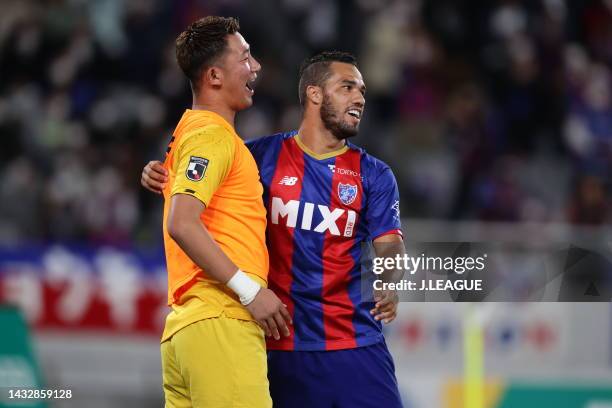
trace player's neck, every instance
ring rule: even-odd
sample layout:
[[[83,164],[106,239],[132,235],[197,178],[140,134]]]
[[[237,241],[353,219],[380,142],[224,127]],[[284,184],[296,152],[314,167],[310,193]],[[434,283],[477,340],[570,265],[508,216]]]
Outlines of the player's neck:
[[[194,95],[193,99],[192,110],[204,110],[211,111],[219,115],[224,119],[235,129],[235,120],[236,112],[232,109],[222,103],[219,103],[212,98],[208,98],[198,97]]]
[[[346,141],[343,139],[339,139],[332,134],[321,122],[315,123],[310,123],[306,120],[304,120],[299,128],[298,133],[300,140],[309,150],[318,155],[322,155],[342,149],[346,145]]]

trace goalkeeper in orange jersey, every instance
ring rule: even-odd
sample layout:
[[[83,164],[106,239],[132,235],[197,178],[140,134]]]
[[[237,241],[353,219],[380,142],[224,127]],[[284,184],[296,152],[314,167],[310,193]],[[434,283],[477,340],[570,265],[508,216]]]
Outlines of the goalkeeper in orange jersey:
[[[193,106],[184,113],[169,143],[164,165],[168,178],[163,194],[165,200],[163,230],[168,273],[168,303],[172,309],[167,317],[161,344],[163,382],[166,407],[271,407],[263,330],[277,339],[282,334],[289,335],[288,324],[291,319],[285,307],[276,295],[266,287],[269,263],[265,240],[266,214],[261,198],[263,189],[259,180],[257,166],[251,154],[234,129],[235,113],[252,106],[253,84],[261,65],[251,55],[248,44],[239,32],[238,22],[234,18],[206,17],[190,25],[176,40],[176,52],[178,63],[190,82],[193,93]]]

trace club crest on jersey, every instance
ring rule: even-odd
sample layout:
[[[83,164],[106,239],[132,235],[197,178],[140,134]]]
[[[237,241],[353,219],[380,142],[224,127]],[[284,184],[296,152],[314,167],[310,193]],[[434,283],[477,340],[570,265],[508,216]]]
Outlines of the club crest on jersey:
[[[199,181],[203,179],[209,163],[209,160],[201,157],[191,156],[187,168],[186,172],[186,176],[189,180],[194,181]]]
[[[358,188],[357,190],[357,185],[353,185],[340,183],[338,185],[338,196],[341,201],[344,205],[349,205],[354,202],[357,196]]]

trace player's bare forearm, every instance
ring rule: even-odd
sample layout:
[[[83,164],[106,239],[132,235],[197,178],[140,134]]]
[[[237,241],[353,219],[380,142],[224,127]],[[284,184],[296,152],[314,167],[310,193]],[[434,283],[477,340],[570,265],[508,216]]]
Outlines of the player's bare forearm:
[[[171,202],[167,222],[168,233],[188,256],[201,268],[205,270],[209,276],[223,283],[229,281],[238,268],[219,247],[200,220],[200,215],[205,209],[204,204],[194,197],[186,194],[176,194],[171,197]]]
[[[405,248],[402,237],[396,234],[389,234],[378,238],[373,241],[374,250],[377,257],[384,258],[395,258],[398,254],[401,258],[405,253]],[[399,282],[403,277],[404,273],[404,269],[390,268],[392,269],[387,269],[382,273],[381,278],[384,282]]]
[[[385,323],[389,323],[393,321],[397,315],[397,307],[399,299],[396,291],[387,290],[385,291],[378,291],[374,293],[375,307],[369,312],[374,315],[376,320],[381,320]],[[405,252],[404,244],[401,235],[390,234],[381,237],[373,241],[375,253],[377,257],[388,258],[394,258],[398,255],[403,256]],[[402,279],[404,271],[402,269],[392,268],[384,271],[381,277],[384,282],[397,282]]]

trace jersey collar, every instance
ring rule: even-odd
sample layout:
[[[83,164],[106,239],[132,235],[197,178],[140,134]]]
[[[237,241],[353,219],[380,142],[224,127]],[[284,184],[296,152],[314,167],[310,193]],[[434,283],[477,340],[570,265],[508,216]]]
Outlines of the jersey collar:
[[[207,116],[215,122],[220,125],[224,127],[233,134],[238,135],[235,129],[224,117],[219,114],[213,111],[209,110],[190,109],[186,109],[186,112],[191,115],[202,116]]]
[[[322,154],[318,154],[314,152],[304,145],[298,134],[294,135],[294,139],[301,150],[313,158],[317,160],[322,160],[338,156],[346,152],[349,148],[348,143],[347,143],[341,148],[334,151]]]

